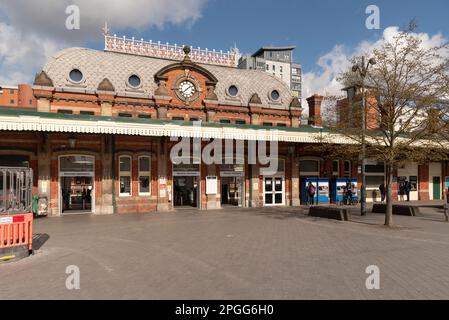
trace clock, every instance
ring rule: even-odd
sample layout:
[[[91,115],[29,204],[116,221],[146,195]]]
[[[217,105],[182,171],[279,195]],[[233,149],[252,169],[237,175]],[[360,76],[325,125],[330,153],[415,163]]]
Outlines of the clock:
[[[182,81],[179,85],[179,92],[181,95],[183,97],[187,99],[192,97],[196,92],[196,90],[195,86],[192,82],[185,80],[186,81]]]

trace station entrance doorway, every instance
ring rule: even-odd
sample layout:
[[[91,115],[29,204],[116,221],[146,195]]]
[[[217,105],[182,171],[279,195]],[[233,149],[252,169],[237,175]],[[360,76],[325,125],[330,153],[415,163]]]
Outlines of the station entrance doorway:
[[[244,184],[245,180],[244,169],[244,165],[221,165],[220,176],[221,183],[220,187],[221,193],[221,206],[227,206],[244,207],[245,201],[245,196]]]
[[[196,164],[180,164],[178,165],[173,165],[173,204],[175,208],[200,208],[200,166]]]
[[[73,156],[60,156],[59,161],[60,170],[59,173],[60,189],[59,206],[61,215],[67,214],[94,213],[94,156],[75,155]]]

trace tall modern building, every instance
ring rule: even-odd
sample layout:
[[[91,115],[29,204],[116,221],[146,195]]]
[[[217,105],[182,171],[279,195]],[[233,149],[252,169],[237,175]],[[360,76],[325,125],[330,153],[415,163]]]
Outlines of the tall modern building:
[[[262,47],[254,53],[255,54],[242,56],[239,60],[238,67],[242,69],[252,69],[265,71],[279,78],[288,84],[294,96],[299,98],[301,102],[301,66],[298,64],[293,62],[293,52],[296,46],[288,46],[286,47]]]

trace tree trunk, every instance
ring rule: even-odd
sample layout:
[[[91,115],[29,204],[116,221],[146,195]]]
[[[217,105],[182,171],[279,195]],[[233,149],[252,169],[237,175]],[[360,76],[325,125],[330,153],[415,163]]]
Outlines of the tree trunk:
[[[386,209],[385,222],[385,226],[389,226],[389,227],[393,226],[393,202],[392,189],[393,173],[392,166],[387,164],[386,169],[386,176],[387,182],[386,189]]]

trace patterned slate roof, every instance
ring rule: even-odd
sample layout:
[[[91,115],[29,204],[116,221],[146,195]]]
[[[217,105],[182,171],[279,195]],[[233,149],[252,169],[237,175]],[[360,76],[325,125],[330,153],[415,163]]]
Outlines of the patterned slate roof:
[[[152,97],[157,88],[154,76],[161,68],[177,62],[171,60],[100,51],[84,48],[69,48],[59,52],[49,59],[43,70],[52,80],[55,88],[67,91],[80,91],[93,92],[97,91],[98,86],[104,78],[109,79],[119,96],[133,96]],[[247,105],[252,96],[257,93],[261,99],[264,106],[287,109],[292,99],[292,92],[286,84],[274,76],[265,72],[256,70],[247,70],[213,65],[199,64],[208,70],[219,80],[215,91],[221,104],[230,104]],[[79,69],[83,74],[84,78],[80,84],[74,84],[69,79],[69,73],[74,69]],[[127,84],[128,78],[134,74],[138,75],[143,83],[140,89],[132,89]],[[227,89],[233,85],[238,86],[239,93],[236,98],[228,96]],[[280,100],[276,102],[271,101],[270,95],[273,90],[277,90],[280,94]]]

